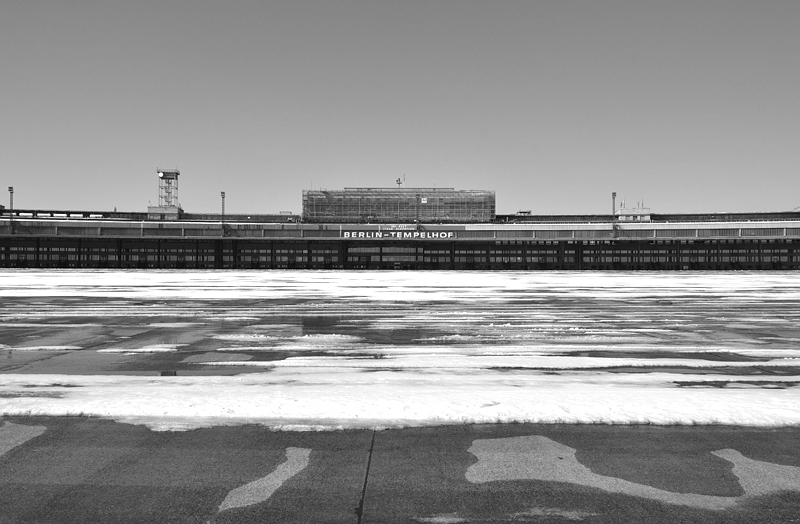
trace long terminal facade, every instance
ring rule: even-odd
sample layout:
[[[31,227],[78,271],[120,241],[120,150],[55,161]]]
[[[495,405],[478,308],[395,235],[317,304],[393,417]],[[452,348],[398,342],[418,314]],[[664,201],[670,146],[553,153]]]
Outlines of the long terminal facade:
[[[354,200],[350,189],[339,193],[350,201],[336,204],[337,192],[326,192],[324,209],[315,195],[304,193],[304,214],[232,215],[186,213],[177,206],[159,206],[142,213],[21,209],[4,209],[0,223],[0,267],[59,268],[283,269],[453,270],[800,270],[800,212],[762,213],[654,214],[643,208],[615,210],[609,215],[535,215],[525,212],[509,215],[494,214],[494,192],[464,192],[464,202],[459,203],[457,191],[450,189],[363,189],[358,189],[361,201]],[[381,198],[368,205],[362,200],[371,193]],[[353,206],[369,211],[353,218]],[[463,221],[452,220],[456,210]],[[316,206],[311,214],[306,204]],[[344,214],[336,215],[337,204]]]

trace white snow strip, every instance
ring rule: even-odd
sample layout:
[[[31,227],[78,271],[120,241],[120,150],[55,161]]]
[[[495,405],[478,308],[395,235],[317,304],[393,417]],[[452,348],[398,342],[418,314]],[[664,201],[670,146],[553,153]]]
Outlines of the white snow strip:
[[[231,376],[157,377],[127,376],[4,375],[0,384],[0,415],[84,415],[105,417],[126,422],[145,424],[154,429],[170,430],[254,422],[276,428],[373,428],[497,422],[644,424],[727,424],[751,426],[787,426],[800,424],[800,388],[770,389],[707,388],[677,387],[678,381],[743,380],[754,378],[661,373],[610,374],[599,372],[567,372],[556,375],[527,372],[455,372],[375,371],[370,373],[308,368],[301,370],[275,369],[271,373]],[[32,387],[47,386],[61,397],[24,396]]]
[[[731,367],[746,368],[755,366],[762,367],[800,367],[800,359],[787,358],[759,362],[723,361],[696,359],[649,359],[574,357],[528,355],[524,356],[509,355],[497,356],[467,356],[456,354],[434,354],[372,358],[368,357],[356,358],[341,356],[309,357],[293,357],[278,361],[238,362],[197,362],[206,365],[246,365],[276,368],[330,368],[353,369],[395,369],[399,370],[420,369],[569,369],[636,367],[674,367],[697,368]]]
[[[180,328],[193,327],[198,325],[202,325],[202,323],[194,322],[158,322],[154,323],[149,323],[147,327],[168,328]]]
[[[181,346],[185,346],[187,344],[156,344],[158,345],[153,345],[136,348],[106,348],[97,350],[98,353],[153,353],[176,352]]]
[[[253,352],[254,351],[275,351],[279,349],[274,346],[233,346],[231,347],[223,347],[215,349],[215,351],[225,352],[230,351],[236,352],[247,351]]]
[[[246,341],[259,340],[270,340],[283,339],[284,337],[273,336],[262,334],[240,333],[236,333],[234,334],[218,334],[210,335],[210,339],[211,338],[222,340],[242,340]]]
[[[64,297],[68,296],[126,298],[244,299],[257,298],[279,299],[283,298],[357,300],[449,302],[454,300],[485,303],[529,298],[532,294],[579,300],[584,297],[617,301],[635,308],[637,300],[684,300],[691,296],[693,305],[712,300],[709,295],[722,294],[732,303],[765,303],[764,291],[769,291],[768,301],[800,299],[800,281],[793,275],[785,273],[692,273],[670,274],[666,279],[662,273],[540,272],[469,272],[469,285],[465,285],[464,272],[349,272],[353,278],[342,278],[341,273],[323,274],[312,271],[275,272],[271,271],[240,271],[233,280],[225,271],[164,271],[76,270],[46,270],[4,271],[0,276],[0,295],[11,297]]]

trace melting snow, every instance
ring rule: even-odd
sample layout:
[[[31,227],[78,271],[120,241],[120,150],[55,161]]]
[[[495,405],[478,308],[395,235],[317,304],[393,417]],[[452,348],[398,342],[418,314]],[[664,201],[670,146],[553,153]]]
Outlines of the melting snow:
[[[69,317],[143,318],[143,327],[192,330],[213,320],[216,333],[199,335],[235,346],[206,351],[181,359],[188,366],[262,366],[264,372],[227,376],[135,376],[0,374],[0,415],[89,415],[145,424],[156,429],[174,430],[215,425],[254,423],[285,429],[372,428],[487,422],[714,424],[771,426],[800,425],[799,348],[800,275],[793,273],[746,273],[448,272],[172,271],[0,271],[0,293],[6,297],[70,299]],[[37,321],[61,321],[53,329],[72,327],[60,305],[47,303],[5,316],[0,326],[15,334],[18,327],[42,327]],[[148,344],[137,348],[130,340],[98,351],[109,353],[171,353],[184,351],[187,344]],[[286,318],[314,320],[323,316],[345,333],[308,334]],[[326,354],[265,361],[252,360],[253,352],[311,350]],[[9,343],[0,350],[74,350],[77,346],[44,345]],[[170,300],[200,301],[182,316]],[[54,396],[24,396],[31,387],[49,387]],[[249,304],[273,304],[271,311],[253,305],[228,309],[242,299]],[[769,385],[756,386],[764,377],[764,369],[770,369]],[[92,298],[92,307],[81,311],[81,300]],[[379,344],[369,337],[384,337]],[[143,305],[140,300],[160,301]]]

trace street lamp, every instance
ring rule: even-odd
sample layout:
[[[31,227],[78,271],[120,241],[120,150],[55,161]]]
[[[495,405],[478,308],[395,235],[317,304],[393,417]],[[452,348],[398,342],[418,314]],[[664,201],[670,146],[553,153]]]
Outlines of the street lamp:
[[[13,210],[13,198],[14,190],[13,186],[9,186],[8,189],[10,196],[10,211],[9,216],[10,234],[14,234]]]
[[[222,236],[224,237],[226,235],[225,224],[225,193],[224,191],[220,193],[221,195],[222,210],[221,219]]]

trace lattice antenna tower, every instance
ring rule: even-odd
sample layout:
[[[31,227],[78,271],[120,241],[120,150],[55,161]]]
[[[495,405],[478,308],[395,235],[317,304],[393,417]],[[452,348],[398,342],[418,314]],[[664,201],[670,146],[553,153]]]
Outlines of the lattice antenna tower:
[[[178,178],[180,174],[179,169],[157,169],[159,180],[159,206],[164,207],[179,207],[178,196]]]

